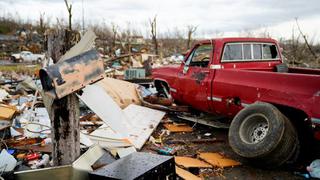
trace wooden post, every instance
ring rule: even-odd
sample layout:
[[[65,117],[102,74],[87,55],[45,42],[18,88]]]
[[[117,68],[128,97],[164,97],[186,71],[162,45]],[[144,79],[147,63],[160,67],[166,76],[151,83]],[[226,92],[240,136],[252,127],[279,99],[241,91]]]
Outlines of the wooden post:
[[[54,100],[51,107],[47,108],[50,117],[52,129],[51,133],[52,137],[53,147],[53,151],[52,155],[54,166],[71,164],[74,161],[80,156],[80,138],[79,115],[79,99],[75,94],[71,94],[61,99]],[[60,30],[56,31],[50,31],[47,38],[48,55],[53,59],[54,63],[56,63],[62,55],[76,43],[71,41],[73,32],[66,30]]]

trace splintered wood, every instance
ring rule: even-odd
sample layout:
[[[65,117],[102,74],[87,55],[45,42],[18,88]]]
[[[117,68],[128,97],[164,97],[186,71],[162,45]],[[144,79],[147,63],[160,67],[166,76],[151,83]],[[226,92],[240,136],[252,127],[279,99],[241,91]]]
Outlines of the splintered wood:
[[[183,169],[178,167],[179,166],[174,167],[176,168],[176,172],[178,176],[186,180],[201,180],[201,178]]]
[[[230,159],[224,157],[218,153],[201,153],[199,154],[199,158],[200,158],[212,165],[216,167],[224,168],[227,167],[231,167],[241,165],[241,163],[234,160]]]
[[[185,124],[180,125],[178,124],[179,125],[175,124],[170,124],[166,123],[168,124],[164,124],[164,127],[170,131],[171,132],[191,132],[193,131],[192,127],[189,126]]]
[[[175,159],[176,164],[182,166],[186,168],[210,168],[213,167],[209,164],[205,162],[198,159],[193,158],[189,157],[176,156]]]

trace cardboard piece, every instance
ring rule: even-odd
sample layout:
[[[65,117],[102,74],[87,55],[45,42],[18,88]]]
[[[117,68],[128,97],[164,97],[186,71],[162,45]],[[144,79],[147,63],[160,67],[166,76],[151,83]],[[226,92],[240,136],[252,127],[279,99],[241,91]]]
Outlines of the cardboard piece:
[[[171,132],[191,132],[193,131],[192,127],[191,127],[187,125],[182,125],[168,124],[164,124],[164,127],[170,131]]]
[[[137,93],[136,88],[137,85],[129,82],[116,79],[112,78],[104,78],[104,79],[96,83],[99,86],[103,88],[110,97],[123,109],[133,103],[134,104],[140,105],[141,103],[139,97]]]
[[[210,168],[213,167],[209,164],[205,162],[198,159],[193,158],[189,157],[177,156],[175,156],[175,160],[176,164],[182,166],[186,168]]]
[[[175,166],[176,172],[177,175],[182,178],[186,180],[201,180],[201,178],[191,173],[190,172],[178,167],[179,166]]]
[[[241,165],[241,163],[237,161],[230,159],[224,157],[218,153],[201,153],[199,154],[199,158],[200,158],[212,165],[218,167],[223,168],[227,167],[231,167]]]

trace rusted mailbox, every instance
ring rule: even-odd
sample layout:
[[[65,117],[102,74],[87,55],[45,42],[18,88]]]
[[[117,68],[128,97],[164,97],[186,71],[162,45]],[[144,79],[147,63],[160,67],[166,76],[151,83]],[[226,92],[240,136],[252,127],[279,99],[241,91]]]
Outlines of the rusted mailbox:
[[[87,85],[98,81],[104,78],[105,76],[103,64],[103,60],[99,56],[98,52],[95,50],[91,50],[81,54],[57,63],[46,68],[42,68],[39,73],[42,86],[45,93],[55,98],[59,99],[80,89]]]

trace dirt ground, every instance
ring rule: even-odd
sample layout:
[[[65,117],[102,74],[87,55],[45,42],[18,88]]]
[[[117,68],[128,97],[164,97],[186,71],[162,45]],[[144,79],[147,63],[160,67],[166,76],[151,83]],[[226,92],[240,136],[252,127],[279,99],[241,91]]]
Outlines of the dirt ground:
[[[172,133],[163,137],[162,139],[165,146],[177,148],[177,156],[183,156],[196,157],[198,152],[217,152],[227,157],[238,161],[242,163],[242,165],[236,167],[221,169],[214,168],[210,169],[199,169],[195,171],[193,170],[192,172],[197,174],[205,179],[214,179],[212,180],[221,179],[235,179],[239,180],[258,179],[272,179],[276,180],[289,179],[305,179],[302,177],[294,174],[294,172],[303,172],[307,164],[299,163],[285,167],[280,168],[271,170],[258,168],[250,164],[249,162],[235,154],[229,145],[227,139],[228,133],[228,129],[219,129],[206,126],[198,124],[196,124],[192,132]],[[189,143],[187,142],[193,139],[206,139],[215,138],[223,140],[222,142],[202,143]],[[161,133],[165,128],[162,122],[153,134],[153,138],[158,138]],[[152,143],[147,143],[144,147],[142,151],[156,153],[149,148],[152,147]],[[185,140],[187,143],[171,144],[169,143],[171,139],[180,140]],[[195,124],[185,121],[179,121],[188,124],[192,126]],[[210,136],[205,136],[206,133],[210,133]]]

